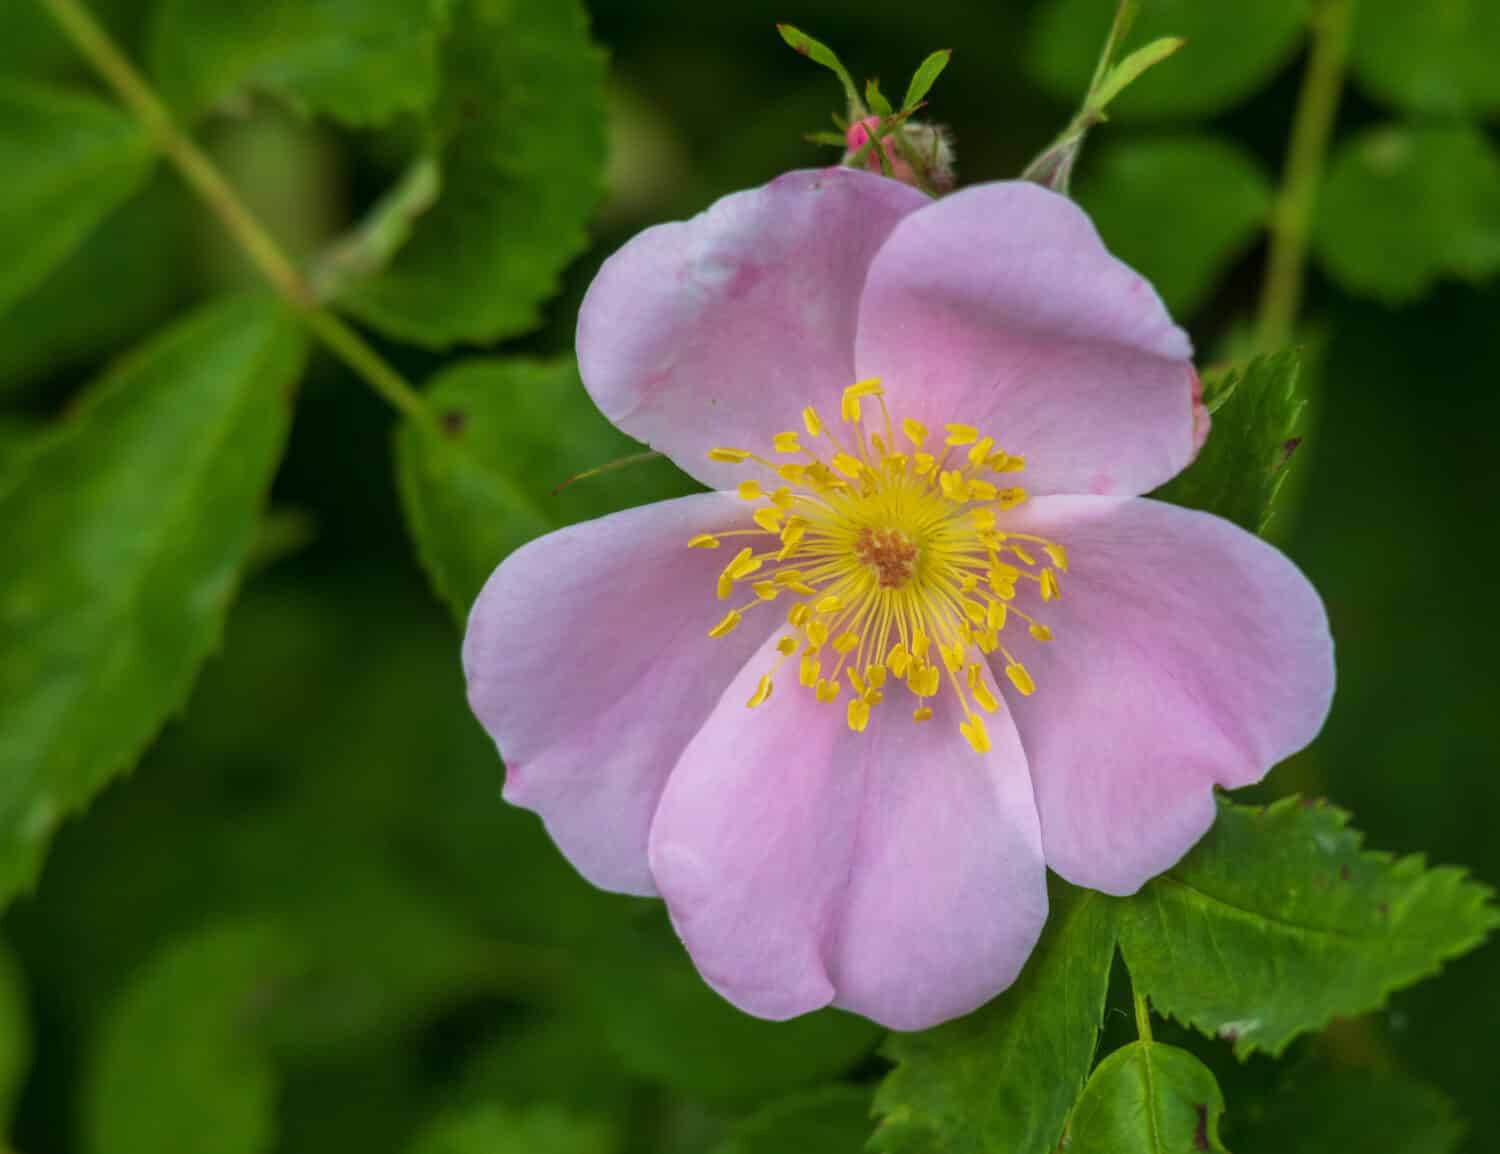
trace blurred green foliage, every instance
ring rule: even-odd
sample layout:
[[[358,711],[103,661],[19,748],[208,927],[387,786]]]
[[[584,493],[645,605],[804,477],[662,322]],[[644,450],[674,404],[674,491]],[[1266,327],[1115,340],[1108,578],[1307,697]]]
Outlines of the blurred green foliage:
[[[895,94],[931,48],[958,47],[923,113],[954,127],[966,180],[1013,177],[1065,124],[1089,83],[1112,0],[869,9],[840,0],[707,6],[684,0],[93,1],[92,8],[295,259],[339,274],[311,281],[424,390],[426,415],[393,416],[265,295],[247,295],[240,257],[36,0],[12,0],[0,15],[0,250],[0,885],[6,896],[40,881],[5,917],[16,960],[0,953],[0,1106],[16,1103],[13,1146],[37,1154],[390,1151],[424,1154],[841,1154],[856,1151],[1051,1154],[1065,1125],[1076,1150],[1144,1150],[1140,1118],[1157,1119],[1168,1149],[1211,1149],[1223,1096],[1222,1144],[1243,1154],[1346,1148],[1385,1154],[1480,1152],[1500,1125],[1492,1072],[1500,1005],[1496,944],[1456,961],[1441,978],[1389,995],[1476,941],[1493,916],[1459,872],[1370,855],[1332,807],[1233,808],[1194,856],[1128,903],[1055,886],[1048,934],[1016,988],[972,1016],[922,1034],[889,1036],[834,1011],[779,1025],[745,1018],[701,984],[654,904],[594,892],[564,863],[534,818],[500,803],[501,764],[465,708],[453,622],[506,551],[559,525],[691,488],[665,461],[564,482],[635,448],[591,408],[569,358],[576,305],[596,265],[631,232],[787,169],[826,161],[800,135],[844,103],[837,82],[784,48],[773,21],[790,17]],[[1500,884],[1494,519],[1500,240],[1493,4],[1360,1],[1351,30],[1348,83],[1311,231],[1305,350],[1252,360],[1244,332],[1289,213],[1278,182],[1310,30],[1343,0],[1145,0],[1126,50],[1168,35],[1190,40],[1114,102],[1077,161],[1076,190],[1112,248],[1153,279],[1196,338],[1205,374],[1216,429],[1200,462],[1163,495],[1262,528],[1275,497],[1277,538],[1325,591],[1340,648],[1341,689],[1325,737],[1259,792],[1330,794],[1383,849],[1425,852]],[[1136,1041],[1116,939],[1160,1018],[1155,1041]],[[1224,1034],[1289,1055],[1281,1066],[1210,1039]]]

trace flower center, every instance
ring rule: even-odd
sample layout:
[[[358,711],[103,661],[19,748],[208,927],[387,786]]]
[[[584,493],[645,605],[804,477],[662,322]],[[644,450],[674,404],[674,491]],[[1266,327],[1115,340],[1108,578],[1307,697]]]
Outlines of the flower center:
[[[714,460],[755,465],[783,483],[767,490],[758,479],[742,481],[737,494],[755,506],[750,527],[694,537],[688,547],[719,548],[727,537],[748,540],[718,576],[717,595],[727,601],[748,585],[749,601],[728,611],[708,635],[719,638],[733,631],[747,614],[784,598],[789,604],[775,662],[746,704],[753,709],[769,699],[781,665],[796,656],[798,681],[822,702],[835,703],[848,683],[847,723],[856,733],[866,730],[872,709],[903,682],[915,700],[914,721],[932,719],[931,700],[947,683],[965,715],[959,729],[978,753],[991,747],[982,714],[1001,708],[985,666],[990,655],[1000,653],[1008,680],[1024,696],[1035,691],[1030,673],[1007,646],[1018,619],[1031,641],[1050,642],[1052,632],[1015,603],[1022,589],[1046,603],[1059,595],[1058,572],[1067,572],[1067,554],[1058,542],[1002,528],[1002,515],[1026,499],[1026,491],[1007,482],[1026,465],[970,426],[949,424],[942,444],[928,451],[929,431],[915,420],[901,420],[899,438],[878,378],[847,387],[842,398],[843,435],[831,429],[812,406],[802,412],[807,437],[829,443],[828,461],[802,443],[802,433],[789,430],[773,437],[780,462],[746,449],[715,448],[708,455]],[[866,426],[862,403],[872,397],[879,405],[880,421],[873,431]]]

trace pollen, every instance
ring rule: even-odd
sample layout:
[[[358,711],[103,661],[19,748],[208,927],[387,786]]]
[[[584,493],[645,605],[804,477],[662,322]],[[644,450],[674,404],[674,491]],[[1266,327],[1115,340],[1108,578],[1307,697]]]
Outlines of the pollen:
[[[834,706],[849,689],[841,710],[849,730],[864,734],[892,696],[906,697],[912,723],[932,721],[940,695],[952,694],[963,739],[980,755],[992,748],[984,717],[1004,710],[1000,684],[1023,698],[1040,689],[1017,653],[1052,642],[1054,632],[1034,614],[1059,598],[1070,560],[1063,544],[1007,527],[1008,513],[1028,499],[1018,477],[1026,463],[977,426],[945,422],[940,440],[916,419],[892,420],[881,380],[869,377],[846,388],[840,398],[840,420],[828,425],[812,405],[800,411],[803,430],[776,433],[768,450],[714,448],[709,457],[753,471],[735,490],[750,505],[743,525],[691,538],[689,548],[714,549],[727,539],[740,548],[717,577],[716,593],[733,604],[708,634],[717,639],[735,630],[748,615],[771,613],[786,623],[747,706],[755,710],[770,700],[776,670],[790,660],[798,692],[810,692],[818,703]],[[777,464],[770,454],[798,454],[798,462]]]

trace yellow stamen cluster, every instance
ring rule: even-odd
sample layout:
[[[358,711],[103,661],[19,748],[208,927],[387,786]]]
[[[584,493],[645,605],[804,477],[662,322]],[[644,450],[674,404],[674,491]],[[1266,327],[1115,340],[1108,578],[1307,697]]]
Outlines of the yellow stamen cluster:
[[[965,715],[959,729],[978,753],[990,749],[983,716],[1001,707],[986,673],[986,657],[999,652],[1009,682],[1024,696],[1036,689],[1030,673],[1001,640],[1014,618],[1036,642],[1051,641],[1052,631],[1016,605],[1019,590],[1034,590],[1043,603],[1060,596],[1059,575],[1069,567],[1063,545],[1039,537],[1003,529],[1001,514],[1027,500],[1025,491],[1011,483],[1026,464],[971,426],[950,423],[939,441],[916,420],[902,420],[897,434],[877,378],[845,388],[841,401],[842,437],[811,406],[802,411],[803,429],[774,435],[775,460],[746,449],[714,448],[708,456],[715,461],[752,464],[766,471],[767,481],[745,480],[737,495],[755,505],[751,527],[692,538],[689,548],[720,548],[727,537],[747,540],[721,571],[716,591],[723,601],[749,592],[749,601],[729,609],[708,635],[722,638],[766,603],[785,601],[787,633],[776,644],[777,657],[746,704],[753,709],[769,699],[781,664],[796,657],[797,680],[822,702],[837,702],[848,683],[847,723],[856,733],[866,730],[873,709],[902,682],[916,701],[912,719],[920,723],[933,717],[931,702],[946,680]],[[865,409],[873,398],[881,419],[867,423]],[[804,440],[827,442],[827,460]]]

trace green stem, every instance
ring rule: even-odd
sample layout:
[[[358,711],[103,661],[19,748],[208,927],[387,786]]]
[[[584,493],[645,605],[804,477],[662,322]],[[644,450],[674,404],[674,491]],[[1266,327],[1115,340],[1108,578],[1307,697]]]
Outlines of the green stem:
[[[1272,218],[1270,256],[1257,319],[1256,346],[1262,352],[1274,352],[1291,341],[1303,295],[1308,245],[1322,173],[1343,88],[1354,0],[1323,0],[1313,16],[1311,53],[1297,105],[1282,184]]]
[[[1150,1013],[1149,1004],[1146,998],[1136,993],[1132,983],[1132,992],[1139,1040],[1149,1043],[1154,1040],[1150,1021]]]
[[[300,315],[322,343],[396,409],[415,419],[429,419],[424,399],[358,332],[319,304],[309,284],[209,158],[177,124],[169,110],[80,0],[39,0],[67,36],[149,132],[160,150],[210,209],[265,278]]]

